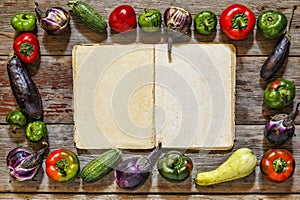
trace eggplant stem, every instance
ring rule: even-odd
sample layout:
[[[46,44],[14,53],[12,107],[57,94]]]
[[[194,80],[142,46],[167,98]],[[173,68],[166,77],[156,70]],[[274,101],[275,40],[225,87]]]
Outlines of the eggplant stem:
[[[290,28],[294,13],[297,8],[297,6],[294,6],[291,13],[288,24],[287,26],[285,35],[290,37],[289,34]]]
[[[160,142],[159,141],[157,146],[153,151],[152,149],[152,153],[151,151],[147,156],[147,159],[152,160],[152,158],[155,154],[156,155],[157,152],[161,149],[162,143]]]
[[[172,61],[172,54],[171,56],[172,52],[173,38],[174,37],[170,36],[168,38],[168,60],[170,64]]]

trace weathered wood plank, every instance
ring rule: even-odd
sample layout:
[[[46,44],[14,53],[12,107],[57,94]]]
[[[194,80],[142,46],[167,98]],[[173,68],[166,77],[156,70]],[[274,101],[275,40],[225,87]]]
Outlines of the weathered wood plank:
[[[101,199],[102,200],[119,200],[128,199],[135,200],[160,199],[173,200],[175,195],[169,195],[162,194],[158,195],[134,194],[122,194],[118,195],[110,194],[106,195],[102,194],[25,194],[20,193],[18,194],[4,193],[0,198],[4,200],[9,199],[33,199],[31,200],[40,199],[53,199],[60,200],[71,199],[76,200],[89,199],[93,200],[93,199],[97,200]],[[181,200],[203,199],[210,200],[220,200],[225,199],[232,200],[236,199],[247,200],[258,199],[271,200],[282,199],[283,197],[282,195],[274,194],[265,195],[253,194],[236,195],[232,195],[222,194],[224,195],[216,194],[203,195],[193,194],[176,194],[176,199]],[[284,198],[292,200],[296,200],[300,198],[298,194],[284,194]]]
[[[262,155],[267,149],[274,148],[274,146],[265,141],[263,134],[263,125],[256,126],[252,125],[238,125],[236,128],[236,134],[235,144],[232,150],[228,151],[186,151],[186,155],[190,156],[194,163],[194,169],[190,178],[181,184],[170,183],[163,179],[159,174],[156,167],[156,162],[153,166],[152,175],[145,185],[139,189],[129,193],[147,193],[158,194],[166,192],[173,194],[180,193],[188,194],[189,193],[199,194],[216,193],[232,194],[249,193],[291,193],[300,192],[300,187],[297,183],[300,179],[300,172],[297,168],[292,178],[280,184],[278,188],[278,183],[274,183],[267,180],[260,172],[259,166],[257,166],[254,172],[246,178],[207,187],[196,186],[192,180],[195,176],[197,172],[206,171],[214,169],[226,160],[232,152],[241,147],[247,147],[253,150],[260,161]],[[126,192],[118,188],[114,181],[114,175],[111,173],[96,183],[90,184],[83,183],[80,178],[70,183],[63,184],[54,182],[48,179],[45,173],[45,163],[33,181],[17,182],[9,177],[5,162],[5,158],[8,152],[13,148],[19,146],[30,146],[35,148],[39,148],[40,144],[33,144],[28,142],[21,130],[17,134],[9,133],[8,125],[1,125],[0,130],[2,137],[0,144],[1,145],[0,160],[0,175],[2,178],[2,184],[0,188],[0,192],[16,192],[37,193],[41,192],[70,193],[122,193]],[[89,151],[76,151],[73,142],[73,126],[69,125],[49,125],[48,123],[50,151],[59,148],[67,148],[77,153],[81,163],[81,168],[88,162],[97,156],[100,153]],[[297,136],[290,142],[280,147],[290,150],[297,161],[300,157],[300,152],[297,150],[300,144]],[[147,152],[138,151],[132,152],[124,150],[124,159],[139,154],[146,154]],[[165,149],[161,151],[162,155],[167,150]],[[300,128],[298,125],[296,129]]]
[[[71,56],[42,56],[40,66],[33,78],[41,93],[44,107],[45,121],[48,123],[73,123],[73,109],[72,104],[73,98],[73,94],[71,60]],[[237,57],[236,78],[236,124],[264,124],[269,117],[279,112],[289,113],[292,109],[292,105],[280,110],[269,109],[263,102],[263,93],[266,83],[260,79],[259,74],[260,69],[266,57]],[[5,122],[4,116],[11,111],[17,108],[16,104],[11,91],[6,70],[6,56],[0,56],[0,63],[2,67],[0,69],[0,84],[1,88],[0,97],[0,117],[0,124]],[[298,71],[298,67],[300,63],[300,57],[289,57],[287,65],[279,72],[277,76],[282,76],[294,82],[297,88],[297,92],[294,104],[299,101],[300,87],[300,74]],[[300,123],[300,118],[296,118],[296,123]]]
[[[41,53],[44,55],[70,55],[73,46],[77,44],[88,43],[96,43],[109,42],[113,41],[114,36],[108,28],[108,34],[97,34],[88,29],[80,20],[71,13],[71,18],[70,29],[64,34],[57,36],[49,36],[38,26],[37,33],[41,46]],[[193,33],[191,36],[191,41],[199,41],[226,42],[234,43],[238,48],[237,55],[268,55],[278,40],[267,40],[255,31],[244,41],[233,41],[229,39],[221,32],[218,23],[218,30],[216,34],[211,36],[203,36]],[[145,7],[155,8],[159,10],[163,13],[166,8],[170,6],[177,6],[182,7],[190,11],[193,17],[201,10],[210,10],[215,12],[219,19],[220,14],[227,6],[234,2],[228,1],[211,1],[207,0],[199,2],[194,0],[186,2],[182,1],[152,1],[149,0],[140,2],[129,2],[135,9],[138,16],[142,12]],[[0,50],[0,55],[5,55],[11,52],[13,40],[15,36],[14,30],[10,25],[10,19],[14,14],[13,10],[34,12],[34,6],[32,2],[25,3],[22,1],[11,1],[5,0],[0,2],[0,10],[1,14],[0,27],[0,39],[1,43]],[[247,0],[242,3],[251,8],[257,17],[262,10],[273,9],[279,10],[289,16],[292,5],[300,5],[299,1],[295,0],[275,2],[270,0],[266,1],[258,2]],[[299,55],[300,49],[300,34],[299,30],[300,16],[300,9],[296,9],[291,29],[291,34],[293,37],[290,54],[291,56]],[[129,3],[124,1],[107,1],[100,3],[96,1],[87,1],[107,20],[112,10],[117,6],[123,3]],[[45,9],[51,6],[60,6],[70,11],[70,9],[65,2],[56,0],[51,2],[43,1],[38,1],[41,7]],[[141,31],[138,30],[135,38],[131,38],[132,42],[140,42],[139,33]],[[117,39],[128,44],[128,36],[122,36]]]

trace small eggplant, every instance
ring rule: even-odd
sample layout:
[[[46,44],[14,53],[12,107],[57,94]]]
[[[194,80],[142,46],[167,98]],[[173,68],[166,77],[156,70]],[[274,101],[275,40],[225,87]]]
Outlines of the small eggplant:
[[[10,82],[11,87],[15,98],[22,112],[30,119],[41,119],[43,114],[42,101],[41,96],[39,92],[37,87],[31,78],[25,66],[21,62],[17,55],[13,52],[8,56],[7,66],[7,70]]]
[[[36,175],[38,171],[42,164],[43,159],[42,157],[44,153],[48,150],[48,143],[44,141],[43,144],[45,145],[42,149],[38,151],[34,151],[32,148],[18,147],[12,150],[8,153],[6,161],[7,161],[7,165],[10,170],[9,175],[19,181],[23,181],[31,179]]]
[[[169,61],[171,61],[172,46],[173,42],[173,37],[178,36],[183,34],[187,34],[190,32],[190,28],[192,24],[192,17],[190,13],[182,8],[178,7],[170,7],[165,10],[164,15],[164,22],[170,36],[168,38],[168,53]]]
[[[285,35],[284,35],[275,47],[272,52],[264,63],[260,71],[260,75],[265,81],[269,80],[277,73],[284,63],[287,57],[288,57],[291,41],[291,37],[289,33],[291,23],[296,6],[294,6],[286,31]]]
[[[147,180],[150,175],[152,168],[152,162],[153,158],[161,147],[161,143],[159,143],[159,145],[147,156],[138,156],[127,159],[118,164],[114,172],[116,180],[117,185],[121,188],[125,190],[134,190],[140,188]]]
[[[298,103],[294,111],[289,114],[290,115],[284,114],[277,114],[270,119],[266,125],[265,129],[264,134],[268,141],[273,144],[279,145],[283,144],[292,139],[292,138],[295,134],[295,130],[294,121],[295,118],[298,113],[298,111],[300,103]]]
[[[64,9],[60,7],[52,7],[48,9],[44,12],[38,7],[38,3],[36,2],[35,2],[36,7],[35,8],[36,14],[40,23],[41,26],[48,34],[53,35],[58,35],[65,31],[67,28],[69,24],[70,20],[70,14]]]

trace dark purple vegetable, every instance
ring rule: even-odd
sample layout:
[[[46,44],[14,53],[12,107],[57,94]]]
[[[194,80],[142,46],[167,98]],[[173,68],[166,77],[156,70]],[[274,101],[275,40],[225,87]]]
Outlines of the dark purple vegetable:
[[[27,71],[25,67],[21,62],[17,55],[13,52],[8,56],[7,66],[7,70],[10,82],[11,87],[15,98],[22,112],[26,115],[28,119],[41,119],[43,114],[42,101],[40,94],[36,86]]]
[[[152,169],[152,165],[151,163],[153,158],[161,147],[161,143],[147,156],[138,156],[127,159],[118,164],[114,172],[115,174],[116,182],[119,187],[125,190],[133,190],[137,189],[143,185],[146,181],[150,175]]]
[[[298,111],[300,103],[298,103],[294,111],[289,114],[290,115],[284,114],[277,114],[270,119],[266,125],[264,133],[265,136],[268,140],[270,142],[273,144],[279,145],[283,144],[292,139],[292,138],[295,134],[295,130],[294,121],[295,118],[298,113]]]
[[[39,3],[35,2],[36,7],[35,8],[36,14],[40,23],[41,27],[49,34],[52,35],[56,35],[60,34],[66,30],[69,24],[70,20],[70,16],[68,12],[64,9],[60,7],[52,7],[48,9],[44,12],[40,9],[39,10],[38,4]]]
[[[288,26],[287,26],[285,35],[283,36],[275,47],[272,52],[264,63],[262,67],[260,72],[260,76],[265,80],[269,80],[277,73],[284,63],[287,57],[288,57],[291,41],[291,37],[289,33],[291,23],[294,12],[296,8],[296,6],[294,6],[289,22]]]
[[[48,149],[48,144],[47,142],[43,142],[44,146],[41,150],[37,151],[35,151],[31,148],[22,147],[18,147],[10,151],[7,157],[6,162],[7,160],[7,165],[10,170],[9,175],[19,181],[23,181],[31,179],[35,176],[42,164],[43,159],[42,156]]]
[[[178,7],[170,7],[165,10],[164,15],[164,22],[170,36],[168,38],[168,51],[169,61],[171,61],[172,43],[173,45],[173,37],[182,35],[183,34],[187,34],[190,32],[190,28],[192,24],[192,17],[190,13],[182,8]]]

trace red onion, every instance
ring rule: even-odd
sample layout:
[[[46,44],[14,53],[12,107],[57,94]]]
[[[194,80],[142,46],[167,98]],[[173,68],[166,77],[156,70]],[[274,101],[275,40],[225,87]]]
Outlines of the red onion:
[[[19,181],[23,181],[31,179],[35,176],[42,164],[43,159],[42,156],[48,149],[48,144],[47,142],[43,142],[44,146],[41,150],[37,151],[35,151],[31,148],[22,147],[18,147],[10,151],[8,155],[7,156],[7,165],[10,170],[9,175]]]

